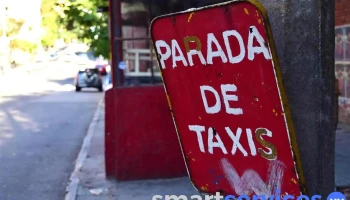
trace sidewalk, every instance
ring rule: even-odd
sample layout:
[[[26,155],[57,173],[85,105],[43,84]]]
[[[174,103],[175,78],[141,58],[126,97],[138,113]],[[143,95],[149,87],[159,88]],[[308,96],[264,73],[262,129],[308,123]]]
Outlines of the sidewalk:
[[[118,182],[107,180],[105,178],[104,155],[104,104],[101,102],[96,112],[85,139],[83,146],[76,163],[76,168],[72,175],[70,184],[67,188],[67,194],[65,200],[147,200],[151,200],[153,195],[185,195],[189,198],[192,195],[198,194],[187,177],[175,179],[161,180],[146,180],[140,181]],[[350,168],[350,126],[343,125],[339,125],[336,135],[336,141],[335,168],[336,174],[335,176],[336,186],[340,187],[341,191],[345,193],[349,193],[350,181],[350,174],[348,169]]]
[[[350,166],[350,126],[348,125],[340,124],[336,133],[335,160],[335,178],[336,186],[338,187],[342,187],[346,186],[346,187],[350,188],[350,174],[349,170]]]
[[[137,181],[119,182],[106,180],[105,176],[104,151],[104,105],[102,101],[98,107],[93,120],[90,126],[81,151],[76,162],[76,167],[70,179],[71,183],[67,188],[67,192],[65,200],[136,200],[151,200],[153,195],[185,195],[189,197],[198,193],[192,185],[188,177],[174,179],[160,180],[149,180]]]

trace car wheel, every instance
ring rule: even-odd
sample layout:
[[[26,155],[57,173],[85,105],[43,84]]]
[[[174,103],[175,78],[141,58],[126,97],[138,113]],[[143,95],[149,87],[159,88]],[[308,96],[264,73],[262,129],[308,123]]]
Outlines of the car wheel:
[[[77,86],[76,87],[76,92],[77,92],[81,91],[81,87]]]

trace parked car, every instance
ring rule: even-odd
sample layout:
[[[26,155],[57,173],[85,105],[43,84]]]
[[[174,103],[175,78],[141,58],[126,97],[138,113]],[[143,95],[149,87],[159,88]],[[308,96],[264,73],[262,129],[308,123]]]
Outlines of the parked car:
[[[73,64],[82,65],[94,65],[95,61],[95,58],[94,58],[92,53],[90,52],[66,52],[63,58],[65,62],[69,62]]]
[[[58,56],[57,52],[51,52],[49,56],[50,56],[49,59],[50,61],[54,61],[58,60]]]
[[[99,69],[97,68],[86,68],[79,71],[75,79],[75,84],[76,90],[77,92],[81,91],[82,88],[95,88],[99,90],[101,93],[103,90],[103,81],[101,73]]]

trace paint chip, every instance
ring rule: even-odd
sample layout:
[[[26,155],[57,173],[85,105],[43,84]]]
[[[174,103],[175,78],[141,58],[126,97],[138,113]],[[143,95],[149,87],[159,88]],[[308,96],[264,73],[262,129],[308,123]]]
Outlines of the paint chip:
[[[244,12],[248,15],[249,15],[248,9],[246,8],[244,8]]]
[[[172,111],[172,106],[170,100],[170,98],[168,94],[166,94],[167,99],[168,103],[169,106]]]
[[[190,22],[194,14],[194,12],[193,12],[189,15],[188,22],[189,23]]]
[[[201,189],[203,191],[208,191],[208,190],[207,186],[202,186]],[[207,185],[208,185],[208,184],[207,183]]]
[[[193,157],[192,160],[192,161],[196,161]]]
[[[274,108],[273,110],[274,114],[276,112]]]
[[[199,118],[198,116],[199,120],[203,119],[199,116]]]
[[[260,19],[258,19],[258,23],[261,24],[262,20]]]
[[[297,184],[297,181],[293,178],[290,180],[295,184]]]

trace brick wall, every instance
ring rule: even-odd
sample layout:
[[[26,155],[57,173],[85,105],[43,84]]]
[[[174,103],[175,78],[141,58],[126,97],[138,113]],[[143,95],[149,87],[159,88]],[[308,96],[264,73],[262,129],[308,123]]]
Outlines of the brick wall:
[[[345,25],[346,24],[350,24],[350,4],[349,0],[335,0],[335,26]]]

